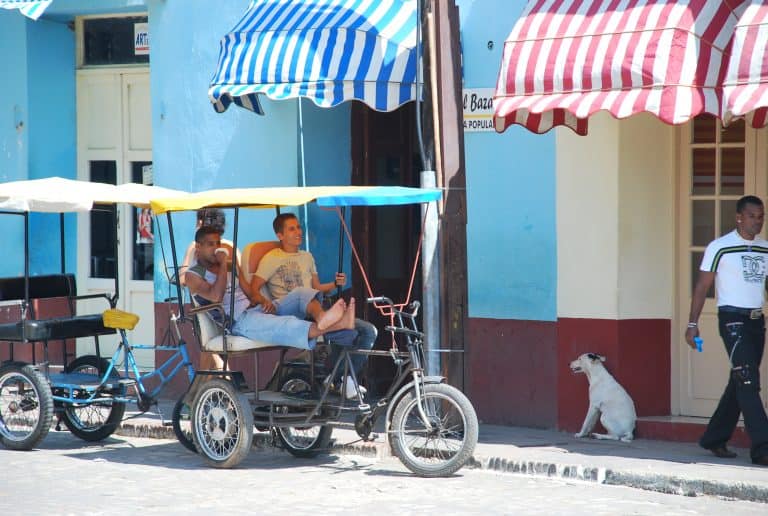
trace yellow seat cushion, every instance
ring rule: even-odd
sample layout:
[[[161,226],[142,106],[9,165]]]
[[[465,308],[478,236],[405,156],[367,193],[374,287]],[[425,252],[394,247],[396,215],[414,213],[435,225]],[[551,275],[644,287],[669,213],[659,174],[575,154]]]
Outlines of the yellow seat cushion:
[[[104,326],[109,328],[131,330],[135,327],[139,320],[139,316],[133,313],[124,311],[117,309],[108,309],[103,312],[103,320]]]

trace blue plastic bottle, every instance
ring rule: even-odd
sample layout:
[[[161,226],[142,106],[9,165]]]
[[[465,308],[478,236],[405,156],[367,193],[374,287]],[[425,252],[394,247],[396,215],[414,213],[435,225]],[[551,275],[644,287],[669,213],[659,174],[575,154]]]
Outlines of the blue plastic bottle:
[[[702,352],[703,340],[700,336],[697,336],[693,338],[696,345],[696,348],[698,352]]]

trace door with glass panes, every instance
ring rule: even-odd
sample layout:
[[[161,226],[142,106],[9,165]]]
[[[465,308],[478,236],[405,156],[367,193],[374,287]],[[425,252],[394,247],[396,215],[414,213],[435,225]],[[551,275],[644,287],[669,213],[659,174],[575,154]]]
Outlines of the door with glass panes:
[[[77,72],[78,178],[82,180],[118,184],[130,182],[152,184],[152,141],[148,57],[135,56],[131,45],[134,23],[147,21],[139,17],[78,20],[78,30],[81,35],[79,50],[80,67]],[[102,205],[78,217],[78,291],[82,294],[113,294],[117,285],[119,295],[118,308],[140,315],[140,322],[128,336],[135,344],[150,344],[155,338],[153,281],[154,226],[150,211],[130,206],[116,206]],[[79,313],[97,313],[107,307],[103,299],[83,300],[78,306]],[[154,355],[152,351],[140,350],[136,353],[140,368],[154,368]],[[102,337],[99,342],[101,356],[112,354],[118,339]],[[93,339],[79,339],[77,355],[94,353],[95,344]]]
[[[679,292],[678,323],[674,329],[672,341],[678,354],[681,415],[708,417],[712,415],[727,382],[730,368],[717,328],[717,311],[714,287],[709,293],[699,320],[699,330],[704,341],[702,353],[691,351],[683,337],[689,311],[691,296],[705,248],[710,241],[735,229],[735,208],[737,200],[744,195],[757,195],[765,201],[768,176],[766,165],[766,130],[754,130],[742,120],[724,128],[719,120],[709,115],[697,117],[680,129],[680,195],[678,284]],[[762,363],[761,378],[768,378],[768,365]],[[767,399],[763,388],[763,400]]]

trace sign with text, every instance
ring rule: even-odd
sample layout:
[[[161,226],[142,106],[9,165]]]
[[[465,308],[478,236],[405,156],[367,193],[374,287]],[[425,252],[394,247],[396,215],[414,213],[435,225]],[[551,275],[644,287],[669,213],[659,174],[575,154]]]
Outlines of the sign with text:
[[[490,131],[494,131],[493,115],[494,111],[492,101],[494,92],[494,88],[468,88],[463,90],[463,124],[465,132]]]
[[[148,23],[134,23],[134,49],[135,55],[148,55],[150,45]]]

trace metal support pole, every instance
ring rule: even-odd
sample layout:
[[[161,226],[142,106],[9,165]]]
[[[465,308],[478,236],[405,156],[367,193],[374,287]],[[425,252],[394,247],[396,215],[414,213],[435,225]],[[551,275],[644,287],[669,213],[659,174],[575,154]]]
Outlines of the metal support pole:
[[[428,375],[439,375],[441,368],[439,352],[433,351],[440,348],[441,337],[440,332],[440,316],[441,312],[440,301],[440,267],[438,237],[439,223],[437,202],[434,201],[422,206],[422,215],[424,219],[424,232],[422,254],[423,309],[423,324],[425,335],[425,350],[427,361],[425,368]],[[421,188],[434,188],[436,183],[435,170],[421,171]]]

